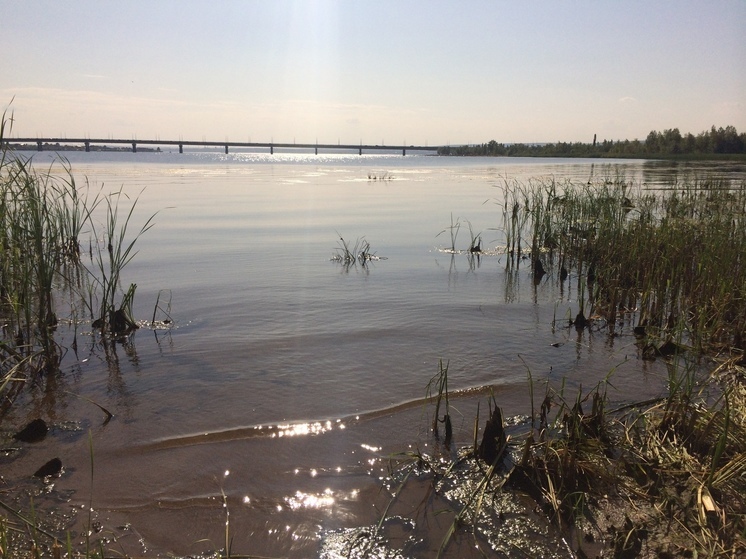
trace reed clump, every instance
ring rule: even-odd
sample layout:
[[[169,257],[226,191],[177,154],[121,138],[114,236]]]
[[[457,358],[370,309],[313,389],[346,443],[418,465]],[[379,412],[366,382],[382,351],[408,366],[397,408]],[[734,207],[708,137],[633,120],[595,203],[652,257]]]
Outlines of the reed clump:
[[[677,341],[701,353],[744,352],[746,346],[746,183],[732,184],[716,177],[692,178],[655,190],[630,185],[620,176],[586,184],[533,181],[527,185],[505,181],[503,215],[508,267],[519,265],[522,253],[528,245],[532,261],[553,272],[553,277],[562,282],[570,275],[577,281],[581,304],[589,307],[583,315],[603,320],[611,335],[631,321],[636,334],[647,340],[654,351],[666,342]]]
[[[11,403],[27,379],[57,372],[68,348],[61,346],[55,334],[61,319],[75,326],[85,313],[104,336],[124,336],[137,326],[132,316],[132,307],[136,285],[132,284],[126,291],[122,288],[121,271],[133,257],[135,240],[152,226],[152,216],[131,241],[126,231],[136,205],[134,203],[122,222],[118,205],[122,191],[106,196],[96,193],[90,196],[88,185],[78,186],[67,162],[60,161],[60,173],[36,171],[29,159],[24,159],[8,150],[4,139],[8,122],[4,112],[0,124],[0,237],[0,393],[3,407]],[[105,250],[99,248],[95,219],[91,216],[102,202],[106,203]],[[92,265],[86,266],[81,249],[81,236],[85,230],[92,236],[89,252]],[[77,339],[75,335],[72,348],[77,349]]]
[[[82,225],[78,218],[86,214],[79,196],[70,192],[76,189],[72,175],[58,181],[47,175],[39,175],[31,167],[31,163],[12,156],[4,150],[0,156],[0,248],[2,255],[0,262],[0,318],[2,322],[2,333],[0,338],[1,376],[0,389],[12,392],[28,372],[50,373],[57,370],[64,350],[57,344],[54,334],[58,324],[57,308],[55,298],[60,286],[70,278],[79,278],[81,265],[78,238]],[[0,129],[0,141],[5,133],[5,114]]]
[[[366,267],[368,263],[374,261],[385,260],[385,257],[381,257],[371,250],[371,244],[364,238],[357,238],[354,243],[346,240],[339,234],[338,245],[331,259],[332,261],[340,263],[347,270],[359,263],[362,267]]]

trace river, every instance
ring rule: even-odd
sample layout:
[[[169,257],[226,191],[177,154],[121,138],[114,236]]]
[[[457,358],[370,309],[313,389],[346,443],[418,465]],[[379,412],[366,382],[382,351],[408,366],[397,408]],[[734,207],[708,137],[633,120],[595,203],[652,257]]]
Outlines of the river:
[[[449,367],[456,445],[470,443],[477,402],[485,407],[490,389],[507,415],[529,414],[528,371],[541,395],[547,380],[572,391],[597,384],[613,371],[612,400],[622,402],[660,395],[666,379],[665,363],[643,361],[629,328],[613,339],[601,331],[576,332],[557,322],[577,313],[577,277],[561,282],[551,274],[535,286],[529,265],[508,272],[499,248],[503,243],[501,195],[506,180],[625,180],[642,188],[655,188],[672,179],[713,172],[742,181],[745,165],[605,160],[478,158],[445,158],[421,155],[191,153],[66,153],[79,186],[88,181],[91,195],[121,189],[136,205],[129,228],[130,239],[152,214],[155,225],[136,241],[137,254],[124,271],[124,284],[136,283],[135,316],[144,324],[126,343],[100,344],[92,334],[89,317],[58,332],[64,347],[77,338],[78,351],[65,354],[61,375],[27,389],[4,422],[15,427],[40,416],[53,425],[49,437],[6,458],[3,477],[82,530],[88,508],[112,547],[134,556],[187,555],[223,547],[226,515],[229,511],[233,552],[275,557],[334,556],[323,547],[328,536],[348,528],[375,524],[380,515],[381,486],[390,454],[415,449],[430,453],[435,443],[428,430],[430,409],[423,404],[427,384],[442,362]],[[376,259],[347,266],[333,260],[341,238],[350,243],[365,239]],[[46,489],[28,475],[53,455],[63,460],[64,474]],[[477,258],[467,253],[471,228],[488,254]],[[83,235],[83,253],[105,241],[99,231]],[[37,168],[47,169],[54,155],[46,152],[31,155]],[[455,253],[451,255],[449,226],[460,222]],[[157,319],[171,321],[158,329],[148,326],[158,302]],[[91,400],[114,413],[109,422]],[[60,300],[60,317],[71,314]]]

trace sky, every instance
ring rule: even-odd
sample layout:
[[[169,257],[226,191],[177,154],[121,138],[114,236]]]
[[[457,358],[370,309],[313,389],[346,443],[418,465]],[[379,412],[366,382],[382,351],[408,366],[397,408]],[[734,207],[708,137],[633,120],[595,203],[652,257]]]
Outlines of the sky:
[[[13,115],[12,137],[53,137],[410,145],[575,141],[644,139],[651,130],[675,129],[696,134],[714,127],[731,125],[746,133],[746,0],[540,1],[264,0],[154,0],[0,0],[0,108]]]

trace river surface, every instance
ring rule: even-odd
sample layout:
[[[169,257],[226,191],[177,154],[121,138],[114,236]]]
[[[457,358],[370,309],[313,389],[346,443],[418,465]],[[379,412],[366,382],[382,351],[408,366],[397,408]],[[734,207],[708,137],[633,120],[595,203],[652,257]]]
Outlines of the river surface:
[[[46,440],[23,448],[4,464],[4,481],[24,485],[66,519],[74,509],[78,528],[88,522],[87,506],[113,548],[134,556],[187,555],[224,547],[226,511],[229,515],[233,553],[278,557],[334,557],[324,542],[342,529],[376,524],[382,512],[381,482],[390,454],[415,449],[430,453],[435,442],[428,431],[432,409],[422,404],[427,385],[441,362],[449,364],[456,446],[470,442],[477,401],[486,406],[489,390],[507,415],[530,413],[528,371],[534,379],[537,405],[547,380],[575,395],[579,386],[592,387],[612,373],[610,399],[622,402],[660,395],[666,379],[665,363],[642,361],[629,328],[611,340],[603,331],[577,332],[552,322],[576,315],[578,277],[561,282],[552,273],[535,286],[529,265],[509,273],[499,253],[477,259],[465,253],[470,241],[468,224],[482,239],[482,248],[497,252],[503,243],[501,194],[504,181],[546,179],[586,181],[623,179],[651,189],[671,179],[713,171],[740,180],[745,174],[744,165],[563,159],[451,158],[417,155],[153,153],[67,153],[79,187],[89,181],[91,194],[122,190],[137,204],[130,223],[128,239],[155,213],[154,226],[136,241],[137,254],[123,272],[124,284],[136,283],[135,317],[145,323],[155,317],[173,321],[164,328],[141,327],[126,343],[101,344],[92,336],[89,316],[75,328],[60,327],[60,343],[68,346],[77,335],[78,352],[67,352],[60,376],[26,390],[4,422],[15,427],[40,416],[53,426]],[[346,266],[332,259],[341,237],[353,244],[364,237],[379,260]],[[45,460],[58,455],[65,466],[63,475],[43,491],[27,477]],[[448,228],[453,220],[462,223],[452,255]],[[83,251],[104,241],[99,233],[83,235]],[[32,154],[38,169],[47,168],[54,154]],[[109,422],[92,401],[114,414]],[[423,557],[435,552],[424,544]]]

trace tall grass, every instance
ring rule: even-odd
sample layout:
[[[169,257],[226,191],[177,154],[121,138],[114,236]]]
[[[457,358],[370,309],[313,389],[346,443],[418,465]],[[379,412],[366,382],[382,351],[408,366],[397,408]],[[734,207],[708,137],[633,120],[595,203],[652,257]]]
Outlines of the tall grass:
[[[59,344],[56,336],[62,295],[70,299],[71,324],[77,322],[79,309],[86,309],[104,335],[123,335],[136,326],[131,314],[135,285],[124,291],[121,285],[121,272],[135,255],[135,241],[152,226],[154,216],[150,218],[134,237],[128,236],[128,226],[135,210],[136,200],[121,221],[119,202],[124,194],[120,191],[105,197],[77,185],[68,163],[61,161],[62,171],[56,174],[51,167],[45,172],[38,172],[31,162],[3,148],[0,157],[0,331],[0,390],[4,405],[11,401],[26,379],[35,375],[55,373],[67,349]],[[96,225],[92,215],[101,202],[106,202],[106,223],[103,227],[108,249],[95,251],[91,240],[90,258],[94,266],[87,268],[81,259],[80,236],[86,229],[97,239]],[[4,112],[0,124],[0,145],[5,146],[3,142],[9,123]]]
[[[107,243],[106,252],[98,251],[94,259],[98,270],[94,277],[100,288],[100,305],[98,311],[98,317],[94,324],[115,335],[122,335],[138,327],[132,316],[132,304],[137,284],[131,284],[127,290],[123,291],[121,276],[123,270],[136,254],[134,249],[136,241],[154,225],[154,215],[149,218],[132,239],[128,238],[127,233],[138,200],[134,200],[124,220],[120,221],[120,202],[125,194],[120,190],[106,197],[106,218],[104,238]],[[121,303],[116,303],[121,295]],[[94,227],[94,236],[97,237]]]
[[[55,303],[55,294],[59,282],[64,282],[70,269],[80,265],[77,253],[71,250],[71,234],[76,239],[79,224],[67,222],[71,214],[78,216],[85,214],[76,196],[71,198],[68,190],[76,188],[71,176],[68,182],[55,181],[50,175],[39,175],[31,167],[30,161],[8,156],[4,151],[0,167],[0,247],[2,254],[0,269],[0,314],[4,322],[0,347],[3,365],[3,376],[7,382],[12,369],[14,379],[20,368],[43,372],[53,372],[58,368],[63,349],[58,346],[54,334],[58,322]],[[0,132],[0,141],[5,131],[3,115],[3,126]]]
[[[509,267],[515,262],[525,246],[530,245],[533,259],[542,258],[555,277],[564,282],[568,270],[574,271],[582,301],[590,307],[589,313],[603,319],[613,334],[620,318],[635,315],[639,333],[663,341],[679,339],[700,352],[746,349],[746,184],[733,186],[717,178],[689,179],[655,191],[631,186],[621,177],[596,183],[558,185],[553,181],[532,181],[528,185],[505,182],[503,208]]]

